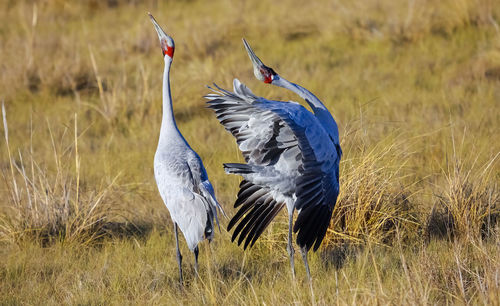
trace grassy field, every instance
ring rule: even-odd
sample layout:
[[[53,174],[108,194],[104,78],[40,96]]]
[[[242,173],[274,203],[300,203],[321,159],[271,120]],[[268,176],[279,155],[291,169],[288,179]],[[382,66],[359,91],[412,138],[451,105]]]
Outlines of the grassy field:
[[[493,0],[325,1],[95,1],[5,1],[0,2],[0,100],[5,107],[0,148],[0,304],[286,304],[479,304],[500,305],[500,28],[500,7]],[[221,163],[243,160],[232,137],[221,127],[202,99],[212,82],[229,89],[235,76],[262,97],[299,101],[296,95],[256,81],[240,38],[245,37],[262,60],[286,78],[309,89],[325,102],[339,124],[343,154],[340,172],[341,191],[330,228],[320,250],[309,255],[313,282],[309,284],[299,255],[296,260],[297,276],[295,283],[291,278],[286,250],[286,213],[279,216],[249,252],[232,243],[224,225],[211,244],[200,244],[200,278],[194,276],[193,259],[182,239],[186,285],[179,287],[172,223],[157,191],[152,168],[161,119],[161,88],[163,64],[157,36],[146,14],[149,10],[177,43],[171,76],[175,114],[180,130],[202,158],[219,200],[230,217],[240,178],[224,174]]]

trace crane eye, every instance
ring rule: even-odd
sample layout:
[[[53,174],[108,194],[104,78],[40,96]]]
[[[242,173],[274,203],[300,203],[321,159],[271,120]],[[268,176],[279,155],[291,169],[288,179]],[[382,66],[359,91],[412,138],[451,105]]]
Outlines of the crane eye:
[[[264,79],[263,81],[268,84],[272,82],[273,80],[273,76],[277,74],[276,73],[272,68],[266,66],[262,66],[259,70]]]

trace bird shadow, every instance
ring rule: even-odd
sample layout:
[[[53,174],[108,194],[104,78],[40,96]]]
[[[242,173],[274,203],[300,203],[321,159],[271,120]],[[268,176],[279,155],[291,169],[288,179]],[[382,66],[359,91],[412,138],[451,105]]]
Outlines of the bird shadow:
[[[348,261],[355,261],[362,250],[364,246],[357,244],[355,245],[345,242],[337,245],[330,245],[326,247],[321,251],[320,256],[322,263],[328,268],[332,267],[337,270],[341,269],[345,266]]]
[[[257,274],[258,276],[258,271],[256,271],[250,267],[246,267],[242,268],[242,264],[240,259],[237,258],[222,262],[216,269],[216,273],[223,279],[228,280],[236,280],[242,278],[242,277],[249,280],[253,279]]]
[[[87,243],[97,247],[107,240],[112,239],[126,239],[130,238],[141,239],[146,239],[150,234],[154,227],[152,223],[144,222],[111,222],[102,220],[102,221],[94,223],[92,226],[78,233],[71,236],[70,240],[78,241]],[[68,237],[65,224],[58,224],[57,226],[45,227],[40,228],[35,231],[27,232],[24,237],[38,242],[43,247],[49,247],[58,242],[66,241]]]
[[[100,230],[102,238],[132,238],[130,237],[139,238],[147,238],[152,231],[154,227],[153,223],[145,222],[133,222],[135,223],[127,222],[108,222],[104,224]]]

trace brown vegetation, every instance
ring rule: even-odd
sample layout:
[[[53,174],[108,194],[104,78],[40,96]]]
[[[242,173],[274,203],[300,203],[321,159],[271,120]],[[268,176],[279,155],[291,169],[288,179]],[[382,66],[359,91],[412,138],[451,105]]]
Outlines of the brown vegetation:
[[[500,7],[490,0],[333,1],[305,2],[296,0],[282,1],[77,1],[46,0],[42,1],[8,1],[0,4],[0,98],[3,103],[3,136],[0,147],[0,256],[0,300],[8,304],[32,303],[67,304],[203,304],[498,304],[500,263],[499,116],[500,86]],[[152,164],[161,118],[161,53],[146,11],[151,11],[176,41],[177,48],[172,69],[173,101],[180,130],[203,159],[219,200],[230,216],[240,179],[224,174],[221,163],[242,160],[233,139],[218,124],[202,99],[212,81],[227,87],[236,76],[258,95],[276,99],[299,99],[291,93],[256,82],[240,37],[247,37],[263,61],[288,79],[309,88],[328,105],[339,124],[344,155],[341,164],[341,191],[328,234],[321,249],[310,257],[313,283],[308,286],[303,268],[297,258],[297,282],[291,281],[286,250],[286,216],[279,216],[250,251],[244,252],[232,243],[224,228],[211,245],[201,244],[200,278],[194,276],[188,249],[182,244],[187,279],[184,289],[178,287],[171,221],[155,187]]]

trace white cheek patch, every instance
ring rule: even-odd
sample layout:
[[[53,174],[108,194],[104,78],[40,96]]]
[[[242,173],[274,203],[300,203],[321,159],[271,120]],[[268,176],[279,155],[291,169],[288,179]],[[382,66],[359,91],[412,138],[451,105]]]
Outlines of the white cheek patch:
[[[254,75],[258,80],[263,81],[265,80],[264,76],[261,73],[259,68],[255,67],[254,70]]]

